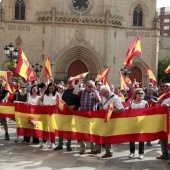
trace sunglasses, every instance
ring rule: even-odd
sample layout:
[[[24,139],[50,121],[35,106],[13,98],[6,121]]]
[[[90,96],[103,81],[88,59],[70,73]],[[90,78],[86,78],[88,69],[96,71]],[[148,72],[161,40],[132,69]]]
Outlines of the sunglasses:
[[[143,93],[142,93],[138,93],[136,94],[143,95]]]
[[[25,86],[21,86],[21,88],[27,88]]]
[[[170,86],[166,85],[163,87],[168,87],[166,88],[170,87]]]

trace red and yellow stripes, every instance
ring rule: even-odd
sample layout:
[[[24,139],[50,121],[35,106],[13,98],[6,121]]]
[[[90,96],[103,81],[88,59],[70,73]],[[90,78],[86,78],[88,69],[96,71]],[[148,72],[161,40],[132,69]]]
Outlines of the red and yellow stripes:
[[[77,140],[81,140],[103,144],[123,143],[126,142],[150,141],[158,139],[167,139],[167,134],[169,134],[169,122],[168,111],[166,107],[158,106],[153,108],[137,109],[129,109],[122,113],[112,113],[109,122],[105,123],[104,119],[106,115],[106,111],[103,110],[99,111],[79,112],[75,112],[71,111],[68,107],[62,111],[58,107],[52,106],[46,106],[42,107],[38,106],[30,106],[22,104],[16,104],[16,106],[6,106],[7,108],[3,105],[0,106],[0,113],[5,115],[11,111],[11,112],[15,113],[16,123],[17,123],[18,135],[31,136],[38,137],[44,139],[54,140],[56,135],[60,137],[60,138],[64,138]]]
[[[1,103],[0,106],[0,117],[16,118],[15,117],[15,105],[11,103]]]

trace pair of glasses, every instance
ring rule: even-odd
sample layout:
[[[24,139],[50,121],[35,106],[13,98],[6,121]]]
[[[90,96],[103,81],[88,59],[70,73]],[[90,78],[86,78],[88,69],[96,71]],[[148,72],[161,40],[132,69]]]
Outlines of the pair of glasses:
[[[138,93],[136,94],[143,95],[143,93],[142,93]]]
[[[25,86],[21,86],[21,88],[27,88]]]
[[[93,86],[88,86],[88,88],[93,88]]]

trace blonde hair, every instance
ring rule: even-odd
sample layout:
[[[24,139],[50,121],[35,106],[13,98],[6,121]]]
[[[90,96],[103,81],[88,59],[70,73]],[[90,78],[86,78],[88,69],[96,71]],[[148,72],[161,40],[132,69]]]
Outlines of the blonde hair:
[[[137,93],[142,92],[143,94],[143,99],[144,97],[144,92],[142,88],[137,88],[135,89],[134,89],[132,97],[134,98],[132,99],[136,99]]]

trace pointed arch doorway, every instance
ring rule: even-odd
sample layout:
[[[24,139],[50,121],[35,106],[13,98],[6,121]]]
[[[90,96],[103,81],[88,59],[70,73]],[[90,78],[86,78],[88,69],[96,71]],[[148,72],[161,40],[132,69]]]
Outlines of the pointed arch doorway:
[[[68,78],[71,77],[78,75],[85,72],[88,72],[88,70],[87,66],[84,64],[85,63],[80,60],[75,60],[77,61],[72,62],[69,67],[68,70]]]

